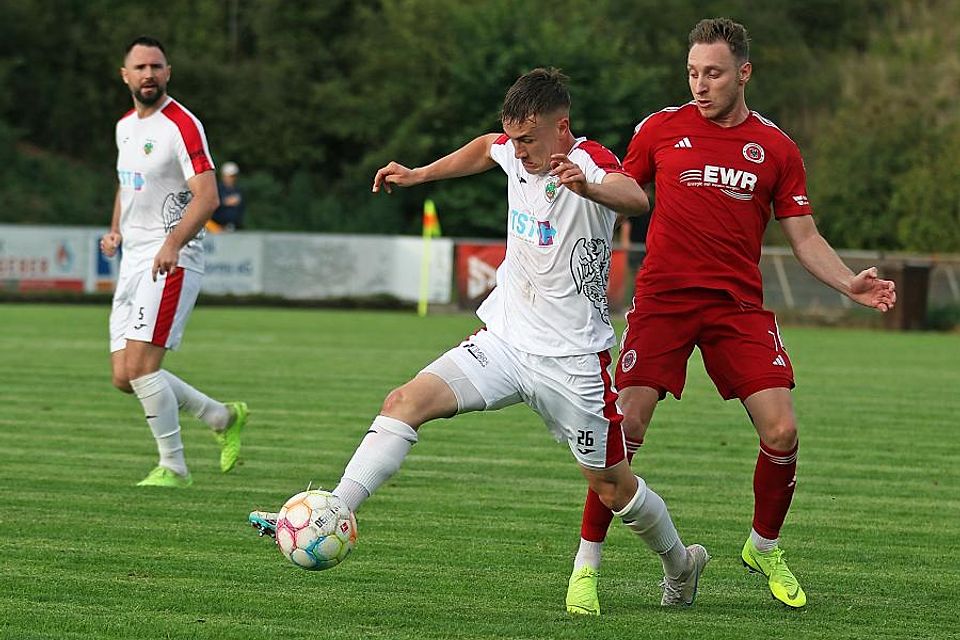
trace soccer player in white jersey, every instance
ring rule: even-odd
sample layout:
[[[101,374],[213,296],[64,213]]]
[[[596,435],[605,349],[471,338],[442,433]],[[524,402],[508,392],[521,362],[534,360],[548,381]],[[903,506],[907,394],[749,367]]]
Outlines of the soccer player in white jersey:
[[[664,572],[662,605],[693,604],[699,576],[709,557],[702,545],[683,546],[662,499],[628,468],[616,399],[608,369],[615,340],[605,296],[616,212],[639,215],[649,208],[647,197],[634,180],[624,175],[617,157],[599,144],[571,134],[569,114],[570,100],[565,77],[556,69],[536,69],[520,77],[507,93],[502,110],[503,134],[484,134],[430,165],[412,169],[392,161],[375,173],[373,192],[480,173],[499,165],[506,175],[508,188],[506,257],[497,272],[497,286],[477,312],[487,326],[424,368],[417,376],[388,395],[333,492],[354,512],[377,488],[397,471],[426,421],[474,411],[492,410],[523,402],[538,413],[556,439],[566,441],[589,484],[609,508],[661,558]],[[276,513],[252,512],[249,521],[263,533],[275,534]]]
[[[180,408],[192,413],[211,428],[221,447],[220,469],[226,473],[234,467],[240,451],[240,434],[249,413],[244,402],[225,404],[215,401],[160,367],[166,350],[177,348],[199,292],[204,263],[200,232],[219,203],[214,168],[200,120],[165,92],[171,71],[163,46],[155,39],[142,35],[128,45],[120,75],[132,94],[134,107],[116,124],[118,186],[110,231],[101,238],[101,250],[109,257],[121,250],[120,270],[110,318],[110,342],[113,385],[125,393],[134,393],[140,401],[159,450],[159,463],[137,486],[186,487],[193,483],[184,456],[178,415]]]

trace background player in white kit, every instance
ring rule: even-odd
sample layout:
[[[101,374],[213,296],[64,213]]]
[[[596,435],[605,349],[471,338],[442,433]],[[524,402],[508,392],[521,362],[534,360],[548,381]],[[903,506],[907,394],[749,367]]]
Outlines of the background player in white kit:
[[[571,134],[566,78],[555,69],[536,69],[520,77],[506,95],[502,112],[503,134],[484,134],[452,153],[422,168],[410,169],[393,161],[376,173],[372,191],[479,173],[500,165],[508,179],[507,253],[497,272],[497,286],[477,312],[487,327],[435,360],[410,381],[389,394],[333,492],[353,511],[399,468],[426,421],[472,411],[493,410],[524,401],[540,415],[556,438],[567,442],[589,484],[607,505],[660,556],[665,570],[663,605],[692,604],[699,576],[709,557],[702,545],[683,546],[662,499],[628,469],[616,398],[607,369],[615,339],[605,299],[615,212],[645,213],[650,203],[636,182],[624,174],[616,157],[599,144]],[[252,512],[249,521],[263,532],[274,534],[276,513]]]
[[[110,318],[111,361],[114,386],[127,393],[136,393],[157,443],[161,460],[139,486],[186,487],[193,483],[184,458],[178,414],[180,408],[191,412],[213,430],[221,447],[220,467],[225,473],[233,468],[239,455],[240,434],[247,417],[247,406],[241,402],[224,404],[211,399],[160,367],[167,349],[177,348],[198,294],[204,266],[203,248],[198,234],[219,204],[214,168],[200,121],[165,92],[171,71],[161,42],[143,35],[127,45],[121,76],[133,96],[134,107],[116,126],[118,186],[110,231],[99,242],[104,255],[113,256],[122,245],[121,265]]]

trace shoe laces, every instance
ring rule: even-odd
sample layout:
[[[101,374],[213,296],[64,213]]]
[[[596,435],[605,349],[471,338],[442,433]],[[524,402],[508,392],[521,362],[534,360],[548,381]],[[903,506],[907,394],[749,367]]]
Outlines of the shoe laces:
[[[663,602],[667,604],[674,604],[683,602],[682,588],[683,584],[680,580],[671,580],[665,576],[661,581],[659,585],[663,591]]]
[[[784,552],[780,547],[776,547],[769,552],[768,558],[772,560],[771,567],[771,575],[775,575],[780,582],[787,586],[799,586],[798,582],[788,567],[784,558]]]

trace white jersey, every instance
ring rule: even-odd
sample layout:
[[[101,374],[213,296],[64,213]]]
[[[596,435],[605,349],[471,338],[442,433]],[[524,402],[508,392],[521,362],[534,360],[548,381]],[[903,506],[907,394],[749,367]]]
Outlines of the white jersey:
[[[601,352],[615,345],[615,336],[610,321],[606,292],[611,262],[611,243],[616,214],[611,209],[580,196],[561,186],[555,176],[529,174],[516,157],[513,142],[503,134],[491,145],[490,156],[504,169],[508,179],[507,244],[506,255],[496,274],[497,285],[476,312],[489,330],[520,351],[541,356],[565,356]],[[619,160],[601,144],[580,137],[567,156],[582,169],[589,183],[601,183],[609,172],[623,173]]]
[[[122,270],[132,272],[150,268],[167,235],[179,222],[192,196],[186,180],[214,168],[202,125],[199,120],[178,102],[167,96],[162,107],[146,118],[139,118],[134,109],[127,113],[116,125],[117,161],[121,206],[120,229],[122,237]],[[179,257],[178,266],[202,273],[204,266],[202,231],[182,248]]]

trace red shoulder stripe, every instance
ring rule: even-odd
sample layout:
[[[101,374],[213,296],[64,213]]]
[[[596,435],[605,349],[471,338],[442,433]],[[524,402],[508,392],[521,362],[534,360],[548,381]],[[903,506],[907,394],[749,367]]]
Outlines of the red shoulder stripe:
[[[586,140],[576,147],[586,152],[598,167],[608,173],[621,173],[626,174],[618,158],[608,149],[602,145],[592,140]]]
[[[162,109],[162,113],[175,124],[178,128],[193,166],[194,173],[199,174],[213,168],[212,162],[205,148],[203,138],[196,123],[191,116],[182,109],[176,102],[171,100],[168,105]]]
[[[494,142],[493,144],[499,144],[501,145],[506,143],[509,139],[509,137],[505,134],[501,134]]]

